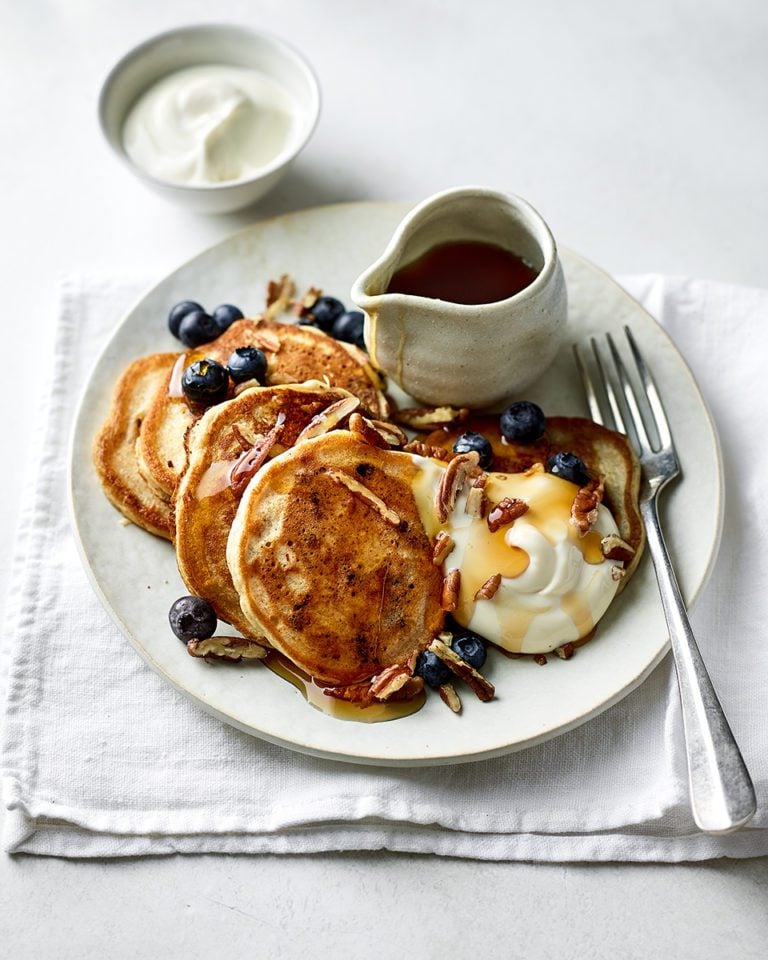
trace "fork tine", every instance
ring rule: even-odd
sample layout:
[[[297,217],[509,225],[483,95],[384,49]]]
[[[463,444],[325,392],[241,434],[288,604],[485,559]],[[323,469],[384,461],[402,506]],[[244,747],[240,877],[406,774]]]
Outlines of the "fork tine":
[[[604,425],[604,421],[602,417],[602,413],[593,381],[587,367],[578,344],[573,344],[573,350],[578,371],[580,375],[587,401],[591,417],[598,424]]]
[[[617,373],[620,382],[640,448],[638,452],[642,454],[643,450],[651,451],[652,447],[647,434],[635,393],[625,367],[611,335],[607,332],[606,336]]]
[[[616,430],[628,436],[628,432],[621,411],[619,403],[613,385],[604,368],[601,355],[596,342],[595,338],[591,338],[591,343],[593,352],[600,376],[604,386]]]
[[[673,447],[671,432],[662,402],[655,383],[638,347],[629,327],[625,326],[624,330],[628,341],[640,376],[644,386],[648,403],[654,418],[661,448]]]

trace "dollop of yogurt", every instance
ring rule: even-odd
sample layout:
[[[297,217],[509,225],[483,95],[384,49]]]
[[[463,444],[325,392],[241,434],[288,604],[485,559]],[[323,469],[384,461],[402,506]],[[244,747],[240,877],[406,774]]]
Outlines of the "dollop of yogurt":
[[[454,509],[444,524],[439,524],[434,507],[434,496],[443,468],[437,461],[420,461],[421,468],[414,492],[424,525],[430,537],[442,528],[451,538],[454,545],[444,564],[446,570],[460,570],[459,603],[453,614],[456,621],[512,653],[546,653],[567,642],[573,642],[586,636],[606,611],[617,590],[619,581],[613,575],[614,562],[602,556],[601,539],[618,531],[614,518],[604,505],[599,505],[597,521],[583,537],[571,521],[571,508],[578,486],[537,468],[522,474],[488,474],[485,490],[489,503],[496,504],[506,497],[524,500],[529,510],[511,524],[491,533],[484,518],[473,517],[466,513],[467,489],[459,495]],[[478,590],[494,575],[501,574],[500,584],[491,599],[475,599]]]
[[[152,177],[171,183],[194,185],[208,185],[245,179],[266,167],[290,147],[295,134],[297,112],[291,96],[273,79],[255,70],[224,65],[206,64],[176,71],[159,80],[138,99],[127,115],[122,132],[124,149],[133,162]]]

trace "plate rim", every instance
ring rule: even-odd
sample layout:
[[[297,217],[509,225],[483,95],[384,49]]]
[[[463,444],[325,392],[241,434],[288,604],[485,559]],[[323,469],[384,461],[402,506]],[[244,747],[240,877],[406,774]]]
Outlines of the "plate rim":
[[[259,730],[225,713],[177,680],[153,657],[150,650],[141,643],[110,602],[101,585],[85,546],[78,521],[75,491],[75,450],[86,401],[92,381],[119,333],[144,301],[176,274],[195,261],[225,244],[232,243],[255,228],[266,229],[272,223],[319,213],[328,214],[361,208],[406,213],[412,204],[407,201],[350,201],[327,205],[319,205],[268,217],[246,225],[209,244],[177,265],[157,281],[144,289],[121,315],[89,369],[76,404],[68,439],[66,489],[69,520],[78,553],[88,580],[98,599],[112,620],[151,669],[176,690],[205,712],[249,735],[295,752],[323,759],[354,764],[394,767],[439,766],[483,761],[523,750],[567,733],[601,714],[643,684],[670,651],[668,636],[645,667],[630,681],[591,709],[558,726],[518,742],[504,744],[477,751],[426,756],[375,755],[355,751],[354,746],[343,752],[324,749],[296,739],[287,739],[271,731]],[[716,562],[722,537],[724,514],[724,471],[720,439],[712,413],[689,365],[661,324],[605,270],[584,256],[563,245],[558,245],[558,250],[595,272],[630,304],[633,311],[643,313],[673,352],[688,378],[688,387],[696,396],[702,408],[713,444],[717,469],[716,484],[717,499],[716,526],[705,569],[687,600],[687,609],[691,612],[710,578]],[[303,703],[307,710],[313,709],[309,704]],[[642,562],[651,563],[650,556]]]

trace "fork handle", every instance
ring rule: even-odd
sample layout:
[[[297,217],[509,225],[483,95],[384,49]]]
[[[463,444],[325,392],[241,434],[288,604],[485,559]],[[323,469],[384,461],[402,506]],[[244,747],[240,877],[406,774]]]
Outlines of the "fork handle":
[[[669,631],[681,699],[692,811],[697,826],[705,833],[716,834],[731,832],[744,825],[754,814],[756,807],[755,792],[749,773],[711,682],[693,634],[660,526],[655,496],[640,505],[645,523],[649,550],[653,559],[664,611]]]

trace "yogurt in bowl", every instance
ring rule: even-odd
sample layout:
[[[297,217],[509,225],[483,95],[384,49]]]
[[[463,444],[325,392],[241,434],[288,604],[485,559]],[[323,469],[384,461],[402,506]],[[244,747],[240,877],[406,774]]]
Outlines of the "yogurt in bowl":
[[[318,84],[307,62],[284,42],[266,34],[233,25],[200,25],[176,29],[149,39],[125,55],[111,71],[103,84],[99,101],[99,119],[107,143],[135,176],[161,196],[199,212],[214,213],[239,209],[259,199],[278,182],[310,138],[319,117],[320,99]]]
[[[289,93],[272,78],[256,70],[223,64],[202,64],[173,72],[150,87],[133,105],[123,125],[123,145],[129,158],[149,175],[171,183],[207,185],[245,179],[258,174],[284,153],[289,153],[300,130],[295,104]]]

